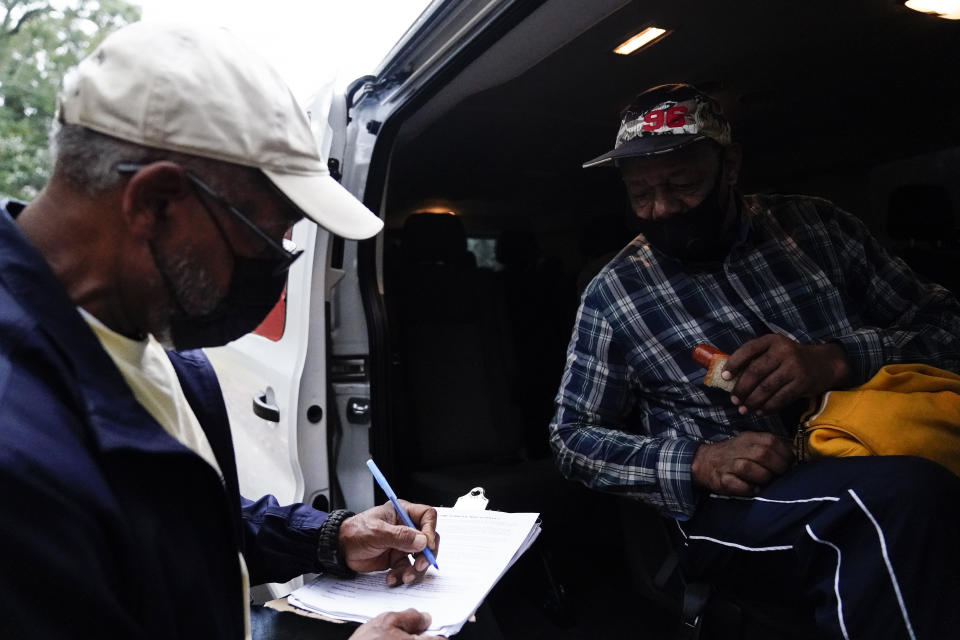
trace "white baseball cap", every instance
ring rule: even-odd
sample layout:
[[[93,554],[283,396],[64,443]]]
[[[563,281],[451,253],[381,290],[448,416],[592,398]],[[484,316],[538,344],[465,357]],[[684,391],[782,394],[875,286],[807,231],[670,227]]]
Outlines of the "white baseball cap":
[[[66,77],[59,102],[59,120],[138,144],[258,168],[309,218],[335,234],[352,239],[370,238],[382,229],[383,222],[330,176],[325,158],[321,156],[305,113],[279,75],[268,63],[228,31],[221,28],[139,22],[112,33]]]

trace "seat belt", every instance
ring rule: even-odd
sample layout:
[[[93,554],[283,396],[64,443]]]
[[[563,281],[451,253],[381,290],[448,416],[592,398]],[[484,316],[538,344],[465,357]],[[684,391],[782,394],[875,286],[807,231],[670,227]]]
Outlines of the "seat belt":
[[[711,584],[703,582],[693,582],[685,585],[682,600],[681,623],[677,636],[677,640],[699,640],[702,624],[702,616],[713,591]]]
[[[662,590],[676,570],[679,562],[679,557],[676,551],[671,550],[667,555],[658,571],[653,578],[653,583],[655,587]]]

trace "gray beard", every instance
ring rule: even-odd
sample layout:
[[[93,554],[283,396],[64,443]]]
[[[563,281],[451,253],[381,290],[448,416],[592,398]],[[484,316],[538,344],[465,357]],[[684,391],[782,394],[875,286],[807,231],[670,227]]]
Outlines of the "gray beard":
[[[152,334],[165,349],[174,350],[171,332],[171,318],[174,313],[180,312],[192,316],[206,315],[215,309],[225,294],[218,287],[210,273],[200,263],[184,253],[178,253],[168,258],[153,250],[154,261],[166,284],[171,289],[168,293],[174,301],[156,308],[151,313]]]

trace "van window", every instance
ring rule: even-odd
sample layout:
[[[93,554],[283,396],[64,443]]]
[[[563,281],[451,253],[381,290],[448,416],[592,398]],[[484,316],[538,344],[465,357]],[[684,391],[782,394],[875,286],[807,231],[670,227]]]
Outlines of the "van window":
[[[498,271],[504,267],[496,260],[495,254],[496,246],[496,239],[491,237],[467,237],[467,250],[475,256],[477,266],[481,268],[485,268]]]

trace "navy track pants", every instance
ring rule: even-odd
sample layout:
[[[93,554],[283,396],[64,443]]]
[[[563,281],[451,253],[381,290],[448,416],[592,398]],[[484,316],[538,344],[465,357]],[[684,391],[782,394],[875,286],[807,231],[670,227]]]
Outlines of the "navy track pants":
[[[933,640],[960,638],[960,480],[944,468],[924,459],[902,456],[827,459],[799,464],[753,497],[705,496],[690,521],[679,522],[681,558],[686,571],[754,600],[799,598],[812,608],[823,637],[848,640],[890,638]]]

